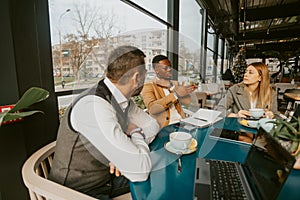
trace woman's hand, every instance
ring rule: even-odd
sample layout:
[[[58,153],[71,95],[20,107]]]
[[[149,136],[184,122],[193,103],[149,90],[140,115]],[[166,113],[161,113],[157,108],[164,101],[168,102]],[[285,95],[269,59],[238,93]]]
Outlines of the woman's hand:
[[[274,113],[272,111],[266,110],[264,116],[266,118],[273,119],[274,117]]]
[[[241,118],[246,118],[251,116],[250,112],[247,110],[240,110],[236,115],[236,117]]]
[[[249,111],[245,110],[241,110],[237,113],[232,113],[228,114],[227,118],[228,117],[232,117],[243,118],[250,117],[251,115]]]

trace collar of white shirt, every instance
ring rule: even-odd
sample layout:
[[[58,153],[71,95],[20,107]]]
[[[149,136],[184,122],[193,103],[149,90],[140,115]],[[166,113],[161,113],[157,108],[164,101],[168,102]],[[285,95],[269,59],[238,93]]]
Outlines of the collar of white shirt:
[[[105,76],[104,82],[112,94],[115,98],[117,102],[123,110],[124,111],[128,105],[128,100],[114,84],[106,77]]]

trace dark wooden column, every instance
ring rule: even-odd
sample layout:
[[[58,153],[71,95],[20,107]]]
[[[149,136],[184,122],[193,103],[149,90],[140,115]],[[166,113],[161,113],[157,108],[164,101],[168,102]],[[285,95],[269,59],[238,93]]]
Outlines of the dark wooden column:
[[[21,169],[24,162],[31,154],[41,147],[55,139],[58,126],[58,115],[57,102],[55,97],[54,90],[51,56],[50,31],[48,12],[48,0],[30,0],[26,1],[20,0],[2,0],[0,4],[1,45],[0,50],[1,65],[0,70],[0,105],[14,104],[27,89],[33,86],[42,87],[50,92],[50,96],[47,100],[32,107],[34,109],[43,110],[45,114],[38,114],[27,118],[22,122],[4,126],[0,128],[0,158],[1,162],[0,169],[0,199],[29,199],[28,193],[23,183],[21,175]]]

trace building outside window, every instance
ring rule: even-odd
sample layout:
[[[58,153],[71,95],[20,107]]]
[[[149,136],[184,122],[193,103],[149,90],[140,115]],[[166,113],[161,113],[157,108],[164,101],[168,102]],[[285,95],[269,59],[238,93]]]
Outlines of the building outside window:
[[[53,72],[56,92],[67,91],[75,91],[76,89],[87,88],[98,82],[100,77],[105,74],[107,56],[111,50],[117,46],[124,45],[132,45],[142,49],[147,57],[145,60],[147,71],[153,71],[150,63],[153,56],[157,54],[166,54],[167,50],[167,27],[150,17],[119,0],[96,0],[92,1],[78,0],[77,1],[69,0],[62,1],[56,0],[49,0],[52,47],[53,67]],[[69,97],[65,96],[58,97],[59,107],[66,107],[71,101],[76,92]],[[161,16],[166,15],[166,2],[162,1],[157,1],[156,5],[159,10]]]
[[[133,45],[143,50],[146,56],[147,80],[154,75],[151,63],[153,57],[158,54],[168,55],[168,46],[178,44],[178,52],[170,52],[178,55],[178,66],[174,66],[178,71],[178,80],[200,79],[205,76],[207,82],[215,82],[216,78],[221,72],[222,55],[218,53],[218,49],[214,49],[215,35],[210,33],[214,30],[210,27],[207,33],[203,33],[203,25],[204,21],[203,10],[197,1],[191,0],[179,1],[179,26],[178,41],[173,41],[168,38],[173,29],[173,24],[168,16],[172,10],[168,7],[171,2],[167,0],[155,0],[151,1],[143,0],[124,1],[116,0],[75,0],[66,0],[62,1],[56,0],[49,0],[50,25],[51,33],[53,68],[53,74],[54,78],[56,95],[58,96],[59,107],[65,107],[71,102],[72,98],[84,89],[90,87],[98,82],[101,77],[105,75],[105,70],[107,65],[106,61],[110,51],[117,46],[124,45]],[[204,34],[208,34],[207,38],[206,55],[206,68],[204,71],[205,62],[201,57],[202,46]],[[214,62],[214,56],[217,52],[217,60]],[[201,75],[200,72],[204,72],[205,70],[206,74]],[[67,92],[71,97],[66,96]]]

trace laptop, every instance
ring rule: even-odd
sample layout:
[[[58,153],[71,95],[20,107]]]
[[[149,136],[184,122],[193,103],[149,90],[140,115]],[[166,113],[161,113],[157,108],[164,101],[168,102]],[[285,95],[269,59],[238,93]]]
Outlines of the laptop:
[[[195,200],[200,199],[256,199],[269,200],[276,199],[293,166],[295,160],[293,156],[288,152],[267,133],[264,129],[260,128],[250,149],[244,164],[234,162],[197,158],[196,167],[194,194]]]
[[[253,141],[257,135],[253,133],[244,131],[239,131],[231,130],[223,128],[214,128],[210,134],[209,135],[210,138],[220,141],[228,142],[233,143],[242,143],[247,145],[251,145]],[[243,139],[242,141],[240,136],[244,136],[244,141]],[[246,139],[247,137],[247,141]]]

